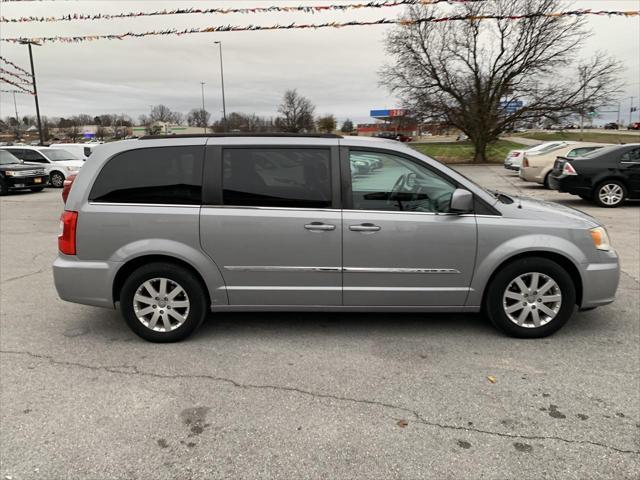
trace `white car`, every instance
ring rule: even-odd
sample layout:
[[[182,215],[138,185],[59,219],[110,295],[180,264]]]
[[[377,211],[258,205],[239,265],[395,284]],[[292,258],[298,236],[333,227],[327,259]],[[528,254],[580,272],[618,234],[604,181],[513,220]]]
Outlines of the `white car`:
[[[80,159],[85,160],[91,155],[92,149],[96,146],[101,144],[98,143],[62,143],[58,144],[51,144],[49,148],[62,149],[73,154]]]
[[[49,177],[51,185],[58,188],[63,188],[64,180],[70,175],[77,174],[85,162],[78,158],[73,154],[62,149],[55,149],[47,147],[26,146],[5,146],[0,148],[8,151],[28,164],[38,165],[44,167],[46,173]]]
[[[508,154],[504,162],[504,168],[517,171],[520,169],[525,152],[528,155],[535,155],[547,153],[566,145],[571,142],[559,141],[554,142],[545,142],[532,147],[520,149],[511,150]]]

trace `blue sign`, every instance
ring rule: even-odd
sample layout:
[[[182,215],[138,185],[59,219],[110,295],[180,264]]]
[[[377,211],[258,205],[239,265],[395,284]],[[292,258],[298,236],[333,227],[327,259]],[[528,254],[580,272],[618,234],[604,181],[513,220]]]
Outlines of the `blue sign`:
[[[501,101],[499,105],[503,109],[508,113],[515,113],[515,112],[523,107],[523,101],[517,100],[512,100],[508,101]]]

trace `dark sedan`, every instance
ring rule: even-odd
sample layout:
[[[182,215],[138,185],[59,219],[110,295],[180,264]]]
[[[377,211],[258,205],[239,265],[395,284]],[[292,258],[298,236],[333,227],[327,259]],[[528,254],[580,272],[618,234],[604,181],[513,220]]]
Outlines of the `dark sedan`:
[[[601,207],[616,207],[620,205],[627,199],[640,199],[640,144],[630,144],[601,148],[581,157],[572,158],[560,157],[555,161],[553,169],[549,177],[549,185],[553,189],[579,196],[584,199],[593,200]]]
[[[0,149],[0,195],[4,195],[11,190],[20,190],[29,189],[33,191],[41,191],[48,182],[49,177],[43,168],[25,164],[19,159],[7,151]]]

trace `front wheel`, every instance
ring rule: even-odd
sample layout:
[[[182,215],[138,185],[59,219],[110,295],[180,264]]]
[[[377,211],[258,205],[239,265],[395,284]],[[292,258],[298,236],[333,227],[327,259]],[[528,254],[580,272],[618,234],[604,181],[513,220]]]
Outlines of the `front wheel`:
[[[195,331],[205,319],[207,309],[206,292],[200,281],[187,269],[179,265],[160,263],[153,263],[139,268],[129,276],[122,287],[120,299],[121,311],[128,326],[139,336],[148,341],[161,343],[174,342],[185,339]]]
[[[58,188],[62,188],[64,183],[65,178],[63,174],[59,172],[52,172],[50,176],[50,182],[52,186]]]
[[[616,180],[608,180],[601,183],[596,187],[594,199],[599,206],[607,208],[614,208],[619,206],[624,202],[627,193],[624,184]]]
[[[576,302],[576,291],[572,279],[565,269],[551,260],[540,257],[530,257],[514,261],[501,269],[496,275],[488,287],[485,303],[486,311],[493,324],[508,335],[520,338],[538,338],[551,335],[563,326],[572,315]]]

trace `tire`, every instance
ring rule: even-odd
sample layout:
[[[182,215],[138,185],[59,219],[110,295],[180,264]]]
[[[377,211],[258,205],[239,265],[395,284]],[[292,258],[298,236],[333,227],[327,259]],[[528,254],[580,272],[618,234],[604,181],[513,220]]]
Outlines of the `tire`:
[[[145,340],[158,343],[176,342],[187,338],[203,323],[207,313],[207,292],[197,277],[189,270],[179,265],[170,263],[152,263],[136,269],[126,280],[121,290],[120,306],[123,317],[132,331]],[[175,292],[176,287],[182,289],[173,299],[163,303],[162,297],[157,297],[145,286],[150,284],[156,295],[162,292],[161,278],[166,280],[165,293],[168,295]],[[148,301],[140,301],[140,297],[148,299]],[[182,322],[174,315],[182,316]],[[147,309],[149,313],[142,313]]]
[[[44,187],[35,187],[30,189],[33,192],[39,192],[43,191]]]
[[[0,179],[0,196],[3,196],[7,194],[8,193],[8,189],[4,181],[5,180]]]
[[[545,176],[543,181],[543,185],[545,189],[551,189],[549,182],[549,179],[551,172],[550,170]]]
[[[553,334],[567,322],[575,309],[576,299],[576,289],[571,277],[563,267],[548,259],[541,257],[528,257],[511,262],[500,269],[488,286],[485,298],[485,311],[495,327],[510,336],[520,338],[540,338]],[[525,299],[522,289],[518,286],[517,279],[521,280],[525,287],[531,287],[536,273],[538,274],[538,287],[544,287],[550,280],[554,284],[541,294],[538,289],[526,290],[529,296]],[[537,316],[539,325],[534,325]],[[547,311],[554,313],[554,316],[548,315]],[[520,325],[516,322],[522,318]]]
[[[64,183],[65,178],[63,174],[59,172],[55,171],[50,174],[50,183],[53,187],[58,188],[62,188]]]
[[[605,180],[596,186],[594,190],[594,200],[598,206],[606,208],[615,208],[623,204],[627,195],[627,191],[625,185],[618,180]]]

